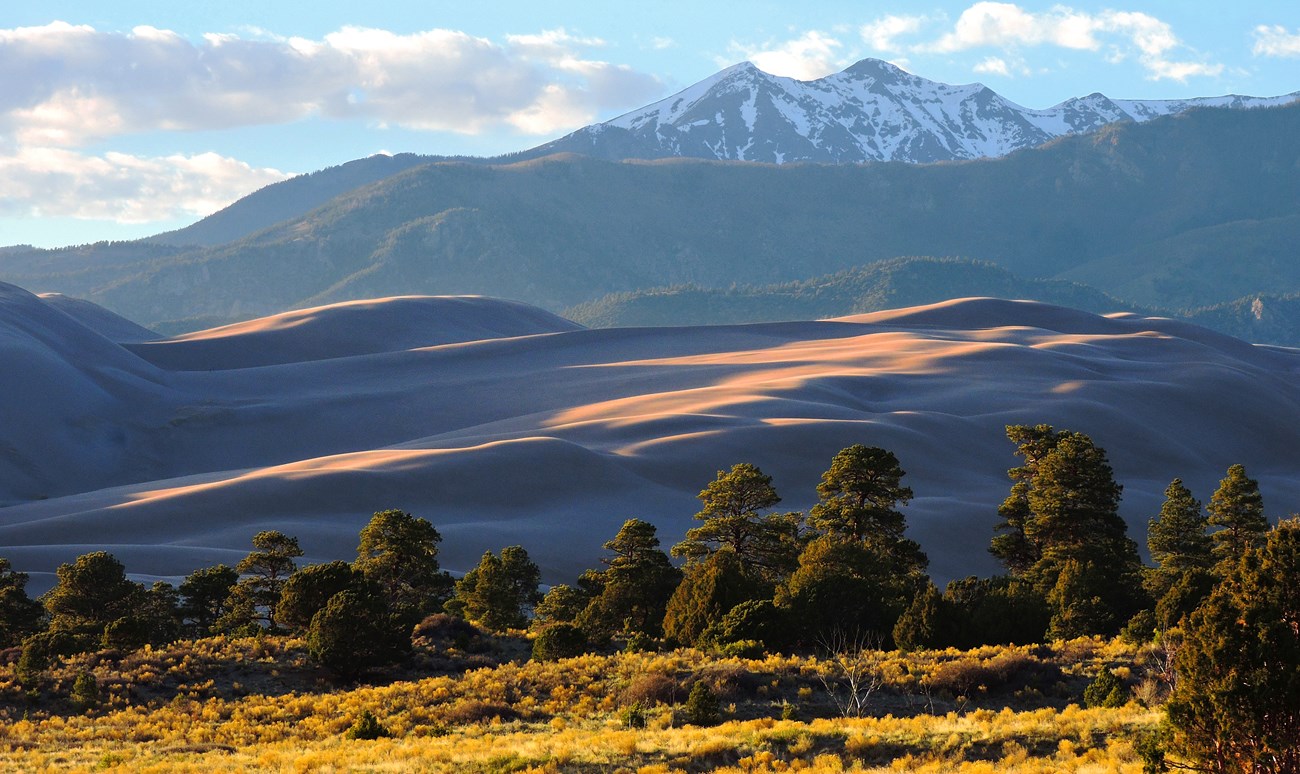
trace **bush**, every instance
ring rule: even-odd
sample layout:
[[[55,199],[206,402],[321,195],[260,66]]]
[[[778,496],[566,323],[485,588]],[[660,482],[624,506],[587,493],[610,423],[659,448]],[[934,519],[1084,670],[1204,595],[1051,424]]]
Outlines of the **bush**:
[[[503,702],[475,700],[471,699],[458,702],[447,711],[445,718],[447,723],[455,725],[471,725],[497,719],[508,721],[518,719],[519,715],[513,708]]]
[[[1121,680],[1112,672],[1104,667],[1097,677],[1084,691],[1084,700],[1086,707],[1095,708],[1101,707],[1108,708],[1122,707],[1127,701],[1127,692]]]
[[[100,693],[98,684],[93,675],[86,671],[80,671],[75,679],[69,697],[74,707],[81,711],[86,711],[98,707],[100,703]]]
[[[679,688],[678,684],[668,676],[657,672],[648,672],[635,676],[622,693],[622,700],[625,705],[639,704],[647,707],[662,704],[670,704],[675,703]]]
[[[1135,614],[1121,631],[1120,636],[1123,640],[1135,645],[1140,645],[1152,642],[1155,636],[1157,625],[1157,617],[1155,612],[1149,609],[1145,609]]]
[[[717,697],[701,679],[693,685],[684,708],[684,718],[686,723],[698,726],[709,726],[716,725],[720,720],[720,709]]]
[[[619,713],[619,719],[626,728],[642,729],[646,727],[647,723],[645,713],[645,708],[639,703],[634,703],[623,708]]]
[[[381,738],[388,738],[392,736],[391,731],[379,722],[377,718],[369,709],[365,709],[354,723],[345,733],[345,738],[355,740],[373,740]]]
[[[483,643],[485,636],[484,632],[465,619],[442,613],[429,615],[414,627],[412,634],[413,643],[419,646],[440,649],[456,648],[463,650],[475,650]]]
[[[533,642],[532,651],[532,659],[539,661],[553,661],[582,655],[587,647],[587,638],[584,632],[574,624],[561,622],[550,625],[541,631]]]

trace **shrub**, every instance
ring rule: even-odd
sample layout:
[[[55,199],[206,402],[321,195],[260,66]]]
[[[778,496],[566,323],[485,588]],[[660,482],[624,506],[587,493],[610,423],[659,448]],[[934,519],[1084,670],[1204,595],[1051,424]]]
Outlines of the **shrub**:
[[[415,626],[412,633],[412,640],[416,645],[441,649],[453,647],[464,650],[472,649],[476,643],[483,639],[484,633],[480,629],[464,619],[443,613],[439,613],[428,616]]]
[[[625,705],[639,704],[643,706],[653,706],[659,704],[671,704],[675,702],[679,689],[678,683],[666,675],[656,672],[648,672],[635,676],[622,693],[622,700]]]
[[[717,697],[701,679],[693,685],[684,708],[684,718],[687,723],[699,726],[709,726],[716,725],[720,719],[720,709]]]
[[[391,737],[392,733],[388,728],[381,724],[377,718],[369,709],[365,709],[354,723],[345,733],[345,738],[355,740],[372,740]]]
[[[1156,613],[1148,608],[1135,614],[1121,631],[1120,635],[1123,640],[1132,644],[1139,645],[1149,643],[1154,639],[1157,626],[1157,620]]]
[[[446,723],[457,725],[471,725],[497,719],[508,721],[518,719],[519,715],[514,709],[505,703],[494,701],[486,701],[470,699],[460,701],[448,710],[445,716]]]
[[[645,728],[647,724],[645,713],[645,708],[639,703],[634,703],[623,708],[619,713],[619,718],[622,724],[628,728],[640,729]]]
[[[86,671],[80,671],[75,679],[69,697],[74,707],[81,711],[93,709],[100,705],[100,693],[98,684],[93,675]]]
[[[561,622],[550,625],[541,631],[533,642],[532,651],[532,659],[539,661],[551,661],[578,656],[584,653],[588,644],[586,634],[575,624]]]
[[[1111,708],[1123,706],[1127,700],[1127,692],[1121,680],[1111,670],[1103,668],[1096,679],[1085,689],[1084,694],[1085,705],[1090,708],[1096,708],[1100,707]]]

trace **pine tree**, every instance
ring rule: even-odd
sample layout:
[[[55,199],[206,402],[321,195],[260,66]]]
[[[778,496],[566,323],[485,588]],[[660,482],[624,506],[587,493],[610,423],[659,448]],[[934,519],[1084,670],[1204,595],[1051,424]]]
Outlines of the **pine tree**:
[[[1135,543],[1127,537],[1127,526],[1117,512],[1122,488],[1116,483],[1104,451],[1084,434],[1041,426],[1008,426],[1008,437],[1018,443],[1018,453],[1025,458],[1025,465],[1009,471],[1016,485],[1002,512],[1015,516],[1018,532],[1011,530],[1011,539],[994,539],[993,553],[1001,553],[1017,577],[1027,578],[1053,606],[1053,636],[1112,633],[1148,602],[1141,585],[1142,566]],[[1032,551],[1018,553],[1008,548],[1019,534]],[[1035,555],[1032,565],[1023,564]]]
[[[1006,431],[1009,440],[1017,445],[1016,454],[1023,459],[1023,464],[1007,471],[1013,483],[1010,494],[998,509],[1002,520],[995,527],[996,534],[991,543],[990,552],[1002,562],[1013,576],[1023,576],[1041,557],[1041,546],[1027,534],[1027,526],[1033,518],[1028,499],[1031,486],[1040,462],[1066,433],[1055,431],[1051,425],[1041,424],[1036,426],[1008,425]]]
[[[607,637],[615,633],[660,636],[667,605],[682,576],[659,547],[660,543],[653,525],[638,519],[627,520],[615,537],[603,545],[606,550],[613,552],[613,557],[602,560],[607,566],[596,582],[602,590],[591,601],[578,620],[579,625],[592,637]]]
[[[1175,731],[1172,747],[1198,770],[1221,772],[1300,772],[1300,652],[1300,518],[1284,521],[1266,535],[1262,547],[1248,547],[1240,561],[1234,564],[1227,582],[1218,585],[1212,595],[1186,620],[1184,640],[1173,662],[1180,679],[1167,707],[1168,718]]]
[[[0,649],[16,646],[26,638],[37,630],[44,611],[40,604],[28,596],[26,589],[28,574],[12,570],[10,560],[0,557]]]
[[[216,622],[227,612],[226,603],[233,588],[239,579],[239,574],[234,568],[222,564],[197,570],[185,578],[179,587],[181,615],[186,624],[187,631],[193,636],[201,637],[216,633],[215,628]]]
[[[1233,564],[1251,548],[1261,545],[1269,525],[1263,510],[1263,504],[1257,481],[1248,477],[1243,465],[1235,464],[1230,467],[1214,493],[1207,508],[1209,513],[1208,524],[1222,528],[1212,534],[1214,556],[1218,560],[1217,569],[1220,575],[1229,575]]]
[[[278,628],[275,613],[283,587],[296,568],[295,559],[303,555],[297,539],[276,531],[262,531],[253,536],[252,541],[255,551],[249,553],[235,568],[242,578],[233,588],[225,605],[226,611],[215,627],[222,631],[240,634],[253,634],[260,624],[273,632]]]
[[[1208,516],[1203,512],[1201,503],[1195,499],[1180,479],[1175,478],[1165,491],[1165,501],[1157,517],[1149,521],[1147,545],[1150,553],[1162,572],[1172,578],[1194,569],[1208,569],[1213,565],[1212,542],[1207,534]]]
[[[776,593],[776,603],[788,612],[795,625],[793,633],[802,644],[810,645],[834,632],[849,632],[888,643],[897,618],[911,602],[912,594],[900,594],[877,554],[862,543],[842,541],[827,535],[812,540],[800,555],[798,567]]]
[[[500,557],[490,551],[484,553],[479,564],[457,582],[454,598],[447,603],[448,610],[493,631],[527,627],[531,610],[541,599],[538,587],[540,580],[540,571],[520,545],[502,549]]]
[[[439,568],[438,554],[442,536],[428,521],[399,510],[385,510],[374,514],[367,526],[360,531],[357,557],[353,566],[371,582],[377,584],[397,613],[413,623],[431,613],[438,612],[450,596],[454,583],[450,575]]]
[[[762,596],[763,588],[745,569],[739,557],[728,548],[711,553],[708,558],[689,567],[667,604],[663,626],[665,637],[682,645],[694,645],[700,642],[705,632],[714,624],[720,622],[727,613],[738,604]]]
[[[820,500],[812,509],[808,522],[811,528],[836,539],[860,542],[877,555],[887,575],[900,581],[899,586],[904,595],[922,587],[928,560],[918,544],[905,536],[906,518],[896,509],[912,500],[913,491],[901,483],[905,473],[893,453],[877,447],[859,445],[849,446],[836,454],[817,489]]]
[[[697,495],[704,507],[694,518],[705,523],[687,531],[685,539],[672,548],[672,555],[686,558],[688,565],[700,562],[721,549],[730,550],[755,574],[773,583],[788,573],[795,563],[799,548],[799,534],[803,514],[796,513],[774,514],[762,512],[775,506],[781,499],[772,485],[772,478],[753,465],[741,462],[727,471],[717,471],[717,478]]]
[[[101,551],[80,556],[73,564],[63,564],[56,570],[57,584],[41,598],[50,617],[50,629],[67,633],[77,640],[79,649],[89,650],[99,647],[107,628],[116,623],[118,629],[136,627],[135,621],[144,604],[145,590],[141,585],[126,579],[124,565],[109,553]]]

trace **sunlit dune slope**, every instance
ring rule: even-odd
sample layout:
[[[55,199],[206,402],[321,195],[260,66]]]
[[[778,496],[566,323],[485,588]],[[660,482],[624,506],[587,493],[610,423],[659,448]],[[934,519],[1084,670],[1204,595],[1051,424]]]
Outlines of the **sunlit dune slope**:
[[[788,508],[806,508],[833,453],[852,443],[884,446],[898,454],[917,497],[906,509],[913,536],[923,544],[939,579],[995,570],[985,550],[1014,458],[1002,431],[1006,424],[1046,422],[1087,432],[1107,450],[1125,491],[1123,511],[1140,541],[1170,479],[1179,475],[1204,499],[1230,464],[1241,461],[1261,483],[1270,514],[1300,509],[1300,478],[1293,464],[1300,433],[1300,352],[1253,346],[1180,322],[1130,316],[1103,317],[1029,302],[970,299],[830,321],[694,328],[576,329],[527,307],[484,299],[399,299],[320,308],[133,348],[139,357],[70,321],[39,329],[23,291],[8,287],[0,298],[0,343],[29,362],[23,373],[0,371],[0,388],[22,399],[4,408],[0,463],[0,546],[40,586],[53,566],[91,548],[106,547],[142,574],[177,576],[205,563],[237,561],[258,529],[278,529],[298,535],[312,562],[354,555],[357,531],[375,510],[397,506],[431,519],[445,537],[444,564],[464,570],[486,549],[522,542],[556,582],[595,562],[601,544],[630,516],[653,521],[669,545],[690,526],[698,492],[717,470],[748,460],[772,474]],[[78,433],[118,432],[121,443],[82,444]],[[200,342],[214,342],[205,366]]]

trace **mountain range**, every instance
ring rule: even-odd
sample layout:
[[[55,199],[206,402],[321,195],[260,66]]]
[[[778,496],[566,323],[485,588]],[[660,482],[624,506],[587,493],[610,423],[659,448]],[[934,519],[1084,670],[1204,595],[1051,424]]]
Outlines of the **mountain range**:
[[[507,165],[443,162],[418,165],[330,199],[320,207],[233,242],[195,249],[130,243],[55,251],[11,252],[0,263],[0,278],[40,291],[84,297],[149,327],[179,319],[190,330],[304,306],[401,293],[475,293],[515,299],[557,311],[610,294],[691,283],[708,288],[800,281],[903,255],[950,256],[992,262],[1025,279],[1065,279],[1089,285],[1135,307],[1178,310],[1232,302],[1250,295],[1300,293],[1300,271],[1292,247],[1300,238],[1300,144],[1300,105],[1254,110],[1195,110],[1142,123],[1123,122],[995,159],[940,164],[774,165],[682,159],[617,163],[568,154]]]
[[[891,161],[919,163],[1003,156],[1016,150],[1035,147],[1062,136],[1087,132],[1118,121],[1141,122],[1198,107],[1246,108],[1283,105],[1300,98],[1300,92],[1273,97],[1228,96],[1179,100],[1118,100],[1096,93],[1037,111],[1017,105],[982,84],[950,85],[929,80],[877,59],[864,59],[841,72],[806,82],[763,72],[748,61],[734,65],[668,98],[602,123],[592,125],[522,154],[530,158],[558,152],[573,152],[610,160],[684,157],[776,163],[809,162],[834,164]]]

